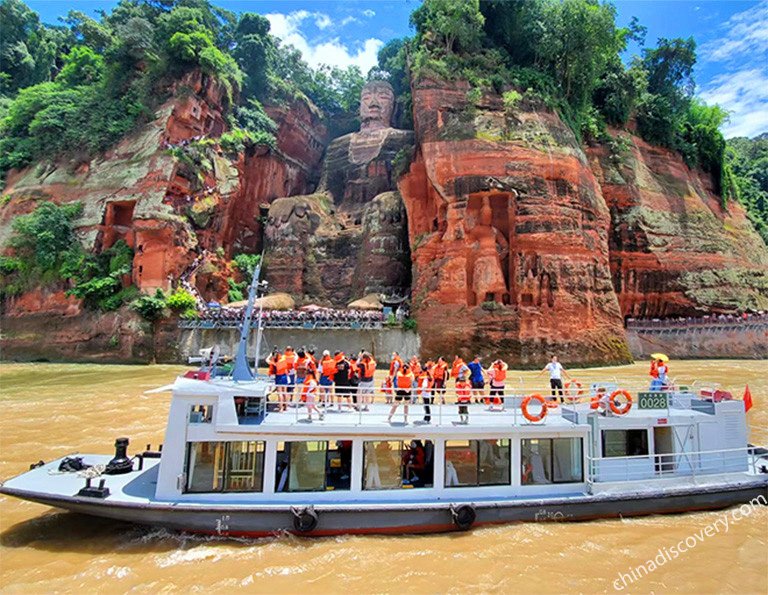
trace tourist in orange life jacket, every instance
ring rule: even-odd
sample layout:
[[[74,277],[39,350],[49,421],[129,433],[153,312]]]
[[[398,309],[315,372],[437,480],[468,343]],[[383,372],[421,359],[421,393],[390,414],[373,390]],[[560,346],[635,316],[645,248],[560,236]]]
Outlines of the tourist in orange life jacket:
[[[448,377],[448,365],[444,358],[441,355],[437,360],[431,371],[433,382],[433,394],[440,397],[440,402],[445,405],[445,390]]]
[[[296,386],[296,373],[295,368],[297,357],[297,355],[291,346],[287,346],[284,352],[284,356],[288,365],[286,392],[288,399],[291,403],[293,401],[294,393]]]
[[[334,377],[336,369],[336,365],[328,350],[324,350],[323,355],[319,363],[319,369],[321,374],[319,382],[320,387],[319,391],[323,401],[323,405],[327,407],[332,404],[333,396],[333,389]]]
[[[367,352],[363,352],[358,362],[358,373],[359,379],[358,390],[359,406],[364,411],[369,411],[369,405],[373,403],[374,393],[374,376],[376,369],[376,363],[371,354]]]
[[[306,403],[308,417],[307,418],[311,423],[312,419],[312,413],[317,412],[319,419],[323,420],[324,414],[317,408],[315,400],[318,390],[318,384],[313,373],[308,373],[301,386],[301,392],[300,399]]]
[[[382,383],[381,390],[384,395],[386,404],[392,404],[394,401],[394,379],[387,375],[384,379]]]
[[[419,393],[422,399],[424,406],[424,416],[423,421],[427,424],[431,423],[431,405],[433,402],[433,381],[429,369],[426,365],[419,375],[417,380]]]
[[[389,377],[393,379],[397,373],[403,365],[403,359],[399,356],[398,352],[393,352],[391,361],[389,369]]]
[[[464,374],[460,374],[456,383],[456,389],[458,409],[461,424],[467,424],[469,420],[469,413],[468,406],[471,402],[471,385]]]
[[[451,370],[451,376],[454,380],[458,381],[460,375],[464,374],[468,378],[470,373],[469,369],[464,361],[461,357],[457,355],[454,359]]]
[[[342,412],[342,402],[345,398],[348,410],[353,408],[351,399],[353,387],[352,381],[353,369],[349,361],[343,352],[338,352],[334,359],[336,368],[334,376],[334,380],[337,405],[337,410]]]
[[[488,369],[487,372],[490,379],[490,397],[486,400],[489,410],[493,410],[493,406],[501,406],[501,410],[504,410],[504,397],[505,383],[508,367],[506,363],[497,358]]]
[[[287,388],[288,384],[288,373],[289,363],[287,358],[279,352],[274,355],[275,383],[277,387],[279,404],[279,411],[287,411],[288,392]]]
[[[408,410],[412,395],[414,380],[414,375],[411,371],[409,365],[404,363],[399,369],[394,379],[395,397],[395,401],[389,413],[388,420],[391,424],[392,419],[401,401],[404,405],[404,423],[407,423]]]
[[[297,351],[297,355],[294,367],[297,385],[301,386],[307,376],[310,372],[310,366],[311,362],[307,356],[303,347]],[[303,403],[303,398],[299,400]]]

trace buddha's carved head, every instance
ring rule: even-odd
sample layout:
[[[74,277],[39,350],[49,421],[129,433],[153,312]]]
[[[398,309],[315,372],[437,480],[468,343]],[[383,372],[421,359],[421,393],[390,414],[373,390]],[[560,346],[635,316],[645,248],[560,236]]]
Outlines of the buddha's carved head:
[[[364,85],[361,92],[360,111],[361,131],[377,130],[390,127],[394,109],[395,95],[392,87],[387,81],[371,81]]]

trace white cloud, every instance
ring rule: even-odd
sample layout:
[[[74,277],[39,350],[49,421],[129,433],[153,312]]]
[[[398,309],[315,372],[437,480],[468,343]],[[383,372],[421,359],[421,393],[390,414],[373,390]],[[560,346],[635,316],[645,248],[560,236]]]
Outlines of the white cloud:
[[[366,9],[362,11],[362,13],[365,17],[370,18],[374,17],[376,15],[375,11],[374,11],[370,9]]]
[[[354,23],[361,23],[361,21],[355,17],[351,16],[346,16],[348,17],[343,18],[340,23],[341,27],[343,27],[349,24]]]
[[[721,37],[710,41],[702,45],[700,52],[701,56],[705,61],[720,62],[736,62],[746,57],[765,61],[768,56],[768,0],[763,1],[746,10],[732,16],[722,27],[725,34]]]
[[[293,46],[302,53],[303,57],[311,67],[316,67],[323,64],[345,68],[354,65],[359,67],[364,74],[377,63],[377,53],[384,44],[382,40],[374,38],[367,39],[353,48],[346,45],[337,37],[321,39],[310,39],[302,29],[303,25],[308,19],[312,18],[316,27],[321,30],[332,29],[334,24],[328,15],[300,10],[288,14],[274,13],[265,15],[270,22],[272,34],[281,39],[283,43]]]
[[[730,121],[722,127],[725,137],[742,136],[753,136],[768,131],[768,0],[763,1],[733,16],[721,27],[723,35],[702,45],[700,55],[704,62],[723,64],[724,70],[704,85],[698,95],[709,104],[718,104],[730,113]]]
[[[719,74],[714,78],[700,94],[701,98],[709,104],[718,104],[731,113],[730,120],[723,128],[723,134],[728,138],[736,136],[746,136],[750,137],[768,131],[768,72],[757,68]]]

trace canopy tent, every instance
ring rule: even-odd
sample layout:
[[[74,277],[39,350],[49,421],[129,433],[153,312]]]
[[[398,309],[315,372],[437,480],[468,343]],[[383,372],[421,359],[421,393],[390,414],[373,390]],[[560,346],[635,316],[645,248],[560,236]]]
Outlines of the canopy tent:
[[[280,310],[292,310],[295,306],[295,301],[288,293],[276,293],[256,299],[254,303],[257,308],[260,306],[265,309]],[[243,307],[247,305],[247,300],[243,300],[227,304],[231,307]]]
[[[382,310],[383,306],[378,295],[374,293],[371,293],[363,297],[348,304],[348,308],[360,310]]]

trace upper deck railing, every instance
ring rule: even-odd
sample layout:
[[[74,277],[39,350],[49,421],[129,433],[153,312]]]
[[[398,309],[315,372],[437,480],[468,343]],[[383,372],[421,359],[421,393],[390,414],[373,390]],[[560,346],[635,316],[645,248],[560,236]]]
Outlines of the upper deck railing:
[[[768,327],[768,314],[762,313],[739,315],[714,315],[699,317],[683,317],[659,319],[628,319],[626,323],[626,329],[642,332],[687,331],[696,331],[738,329],[763,328]]]

